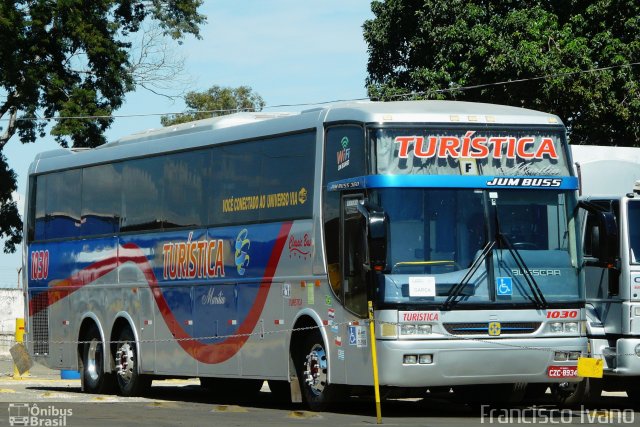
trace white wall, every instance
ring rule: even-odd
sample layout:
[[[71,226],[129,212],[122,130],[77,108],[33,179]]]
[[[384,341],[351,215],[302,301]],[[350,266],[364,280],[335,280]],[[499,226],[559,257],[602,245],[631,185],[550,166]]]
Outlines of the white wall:
[[[16,317],[24,318],[24,302],[22,290],[13,288],[14,289],[0,289],[0,354],[7,354],[10,347],[14,344],[15,329]]]

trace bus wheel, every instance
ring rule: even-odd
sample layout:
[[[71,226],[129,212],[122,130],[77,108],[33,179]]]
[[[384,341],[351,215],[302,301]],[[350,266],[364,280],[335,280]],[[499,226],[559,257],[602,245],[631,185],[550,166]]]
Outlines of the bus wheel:
[[[129,328],[124,328],[120,333],[116,343],[115,360],[117,381],[120,394],[124,396],[137,396],[143,394],[149,387],[151,383],[151,378],[138,373],[138,358],[137,349],[133,335]]]
[[[103,394],[113,392],[114,380],[112,375],[104,372],[104,359],[105,355],[103,342],[101,340],[100,334],[96,326],[92,325],[81,339],[84,343],[82,345],[82,351],[80,357],[81,387],[84,392]]]
[[[297,359],[296,367],[301,390],[304,401],[311,410],[316,411],[322,411],[327,409],[339,401],[344,398],[338,385],[328,383],[328,374],[329,370],[327,354],[320,333],[312,333],[307,336]]]

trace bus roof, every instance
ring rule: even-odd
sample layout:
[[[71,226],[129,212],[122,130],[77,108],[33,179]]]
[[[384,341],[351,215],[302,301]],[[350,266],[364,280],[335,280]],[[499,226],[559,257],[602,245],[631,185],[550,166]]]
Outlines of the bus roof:
[[[325,123],[350,121],[368,123],[466,123],[500,125],[561,125],[561,120],[555,115],[522,108],[490,104],[455,101],[407,101],[385,102],[357,101],[332,104],[295,113],[279,112],[238,113],[139,132],[93,149],[59,149],[38,154],[29,168],[29,175],[57,170],[115,161],[122,159],[148,156],[160,153],[197,148],[236,140],[249,139],[286,132],[293,132],[313,129]]]

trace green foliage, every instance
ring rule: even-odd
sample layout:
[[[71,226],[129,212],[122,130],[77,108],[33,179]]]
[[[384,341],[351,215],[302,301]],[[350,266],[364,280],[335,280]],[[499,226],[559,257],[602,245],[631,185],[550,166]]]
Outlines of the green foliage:
[[[370,97],[383,100],[404,99],[452,99],[513,105],[555,113],[568,124],[572,143],[629,146],[640,145],[640,66],[627,65],[640,60],[640,3],[634,0],[605,0],[593,1],[571,0],[489,0],[385,0],[371,3],[375,18],[364,22],[364,35],[369,48],[367,88]],[[520,79],[525,81],[509,84],[486,85]],[[477,85],[481,87],[464,90],[457,89]],[[581,72],[597,68],[606,68],[600,71]]]
[[[204,0],[17,0],[0,2],[0,113],[0,118],[5,119],[0,125],[0,151],[16,132],[22,143],[34,142],[39,137],[44,137],[48,126],[52,124],[51,133],[62,146],[94,147],[106,142],[102,132],[112,124],[111,113],[122,105],[126,93],[134,89],[135,82],[132,74],[128,36],[139,31],[144,20],[157,23],[167,36],[180,39],[189,34],[199,37],[199,26],[207,19],[196,11]],[[15,187],[15,176],[3,159],[0,170],[0,236],[9,237],[4,250],[11,250],[20,240],[21,222],[10,196]],[[74,118],[51,122],[30,120],[37,116]],[[78,116],[106,116],[106,118],[86,119]]]
[[[12,192],[17,191],[16,177],[15,173],[9,168],[4,155],[0,154],[0,198],[3,202],[0,205],[0,235],[4,236],[5,240],[3,249],[5,253],[10,253],[15,252],[16,247],[21,241],[22,222],[20,219],[16,202],[12,200]]]
[[[253,91],[250,87],[242,86],[236,88],[222,87],[216,85],[203,92],[197,92],[193,91],[186,94],[185,99],[185,103],[190,111],[184,114],[161,116],[161,124],[164,126],[169,126],[181,123],[234,113],[240,111],[261,111],[265,104],[261,96]]]

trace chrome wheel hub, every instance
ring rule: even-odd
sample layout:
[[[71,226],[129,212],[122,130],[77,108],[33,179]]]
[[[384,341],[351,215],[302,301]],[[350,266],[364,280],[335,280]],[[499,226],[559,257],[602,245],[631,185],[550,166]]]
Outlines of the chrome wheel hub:
[[[135,367],[134,354],[132,347],[129,343],[123,343],[118,349],[115,356],[116,367],[116,371],[120,378],[126,382],[130,381],[133,375]]]
[[[321,345],[317,344],[313,346],[310,352],[306,357],[304,367],[305,369],[303,373],[304,381],[315,395],[320,395],[323,391],[327,383],[327,357],[324,349]]]

